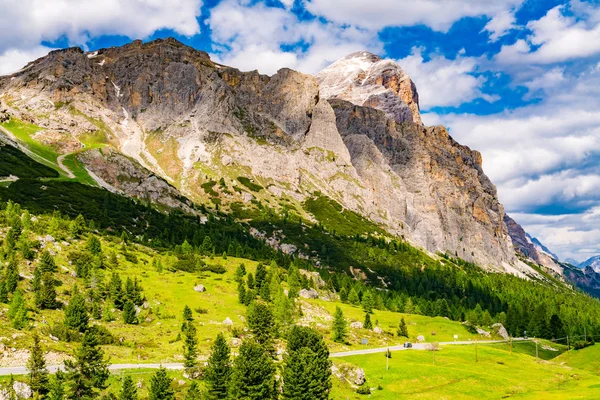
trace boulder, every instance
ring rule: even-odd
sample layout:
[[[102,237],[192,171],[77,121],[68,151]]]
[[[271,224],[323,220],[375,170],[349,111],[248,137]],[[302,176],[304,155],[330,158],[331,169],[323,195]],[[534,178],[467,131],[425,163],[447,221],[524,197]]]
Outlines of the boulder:
[[[419,335],[417,338],[418,341],[421,342],[425,341],[425,339],[423,335]]]
[[[350,324],[350,328],[355,329],[362,329],[363,327],[363,323],[359,321],[355,321]]]
[[[233,326],[233,320],[232,322],[231,318],[227,317],[223,322],[223,324],[229,326]]]
[[[382,334],[383,332],[383,330],[378,326],[377,326],[373,329],[373,333],[374,332],[378,334]]]
[[[492,325],[493,330],[494,328],[495,333],[502,337],[504,340],[508,340],[509,339],[509,335],[503,324],[499,323],[496,323]]]
[[[33,396],[33,392],[31,388],[28,384],[19,381],[15,381],[13,384],[13,389],[18,398],[25,399],[31,398]]]
[[[300,297],[308,299],[316,299],[319,297],[318,293],[315,289],[309,288],[311,289],[304,289],[300,290],[299,295]]]
[[[342,364],[338,366],[334,364],[331,368],[332,374],[342,380],[348,381],[352,384],[360,386],[365,383],[366,379],[365,373],[363,369],[359,367],[349,364]]]
[[[201,284],[199,284],[194,287],[194,291],[201,293],[199,292],[205,292],[206,290],[205,286]]]

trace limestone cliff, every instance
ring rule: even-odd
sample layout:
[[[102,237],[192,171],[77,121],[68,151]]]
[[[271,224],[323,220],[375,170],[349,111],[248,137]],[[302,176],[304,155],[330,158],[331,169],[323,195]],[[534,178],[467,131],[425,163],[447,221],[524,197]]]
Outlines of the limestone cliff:
[[[188,47],[172,39],[144,43],[137,41],[122,47],[86,53],[77,48],[54,51],[9,77],[0,78],[0,98],[13,116],[37,124],[43,132],[59,131],[84,144],[90,138],[135,160],[154,175],[163,178],[193,201],[217,201],[222,207],[256,198],[275,208],[284,200],[299,210],[303,201],[318,191],[431,252],[446,252],[497,270],[521,274],[532,272],[516,258],[504,219],[504,209],[497,199],[495,187],[483,173],[480,154],[455,142],[443,127],[424,127],[421,123],[416,86],[396,63],[364,52],[348,56],[314,77],[284,68],[272,76],[238,70],[214,63],[206,53]],[[108,183],[115,175],[115,169],[107,166],[107,155],[86,152],[78,157]],[[128,194],[140,197],[148,195],[150,186],[111,180]],[[57,151],[69,152],[71,148],[61,148],[57,142]],[[154,198],[164,198],[156,192]]]

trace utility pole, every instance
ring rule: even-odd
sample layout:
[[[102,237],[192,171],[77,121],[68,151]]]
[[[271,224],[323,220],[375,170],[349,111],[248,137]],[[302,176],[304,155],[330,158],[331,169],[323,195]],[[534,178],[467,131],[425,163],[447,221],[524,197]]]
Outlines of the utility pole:
[[[514,337],[510,336],[510,354],[512,354],[513,342],[513,338]]]
[[[388,347],[386,355],[386,371],[389,370],[389,358],[391,354],[390,355],[389,347]]]
[[[568,352],[570,350],[569,337],[567,334],[567,340]]]
[[[476,358],[476,362],[478,362],[478,341],[476,338],[475,343]]]
[[[536,340],[536,359],[539,358],[538,347],[539,340]]]

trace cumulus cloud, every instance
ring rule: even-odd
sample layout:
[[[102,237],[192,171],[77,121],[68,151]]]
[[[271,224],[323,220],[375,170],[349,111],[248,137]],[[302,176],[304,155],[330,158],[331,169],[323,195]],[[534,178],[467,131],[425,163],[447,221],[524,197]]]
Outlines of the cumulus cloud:
[[[375,1],[353,0],[345,0],[342,6],[338,0],[308,0],[305,7],[315,15],[322,16],[331,21],[343,24],[351,24],[373,29],[378,29],[388,26],[408,26],[423,24],[439,31],[446,31],[458,20],[464,17],[474,17],[483,15],[494,16],[521,5],[524,0],[472,0],[467,2],[462,0],[430,0],[408,1],[386,0]]]
[[[52,1],[40,0],[26,0],[20,1],[0,0],[0,38],[0,52],[5,52],[10,49],[14,50],[31,51],[43,41],[52,41],[65,37],[72,45],[84,45],[92,37],[103,35],[122,35],[132,38],[143,38],[162,28],[171,29],[180,34],[189,36],[199,33],[200,29],[197,18],[200,14],[201,0],[174,0],[166,2],[161,0],[56,0]]]
[[[420,48],[414,48],[411,55],[397,61],[402,68],[407,72],[417,87],[421,108],[425,110],[437,106],[456,106],[486,95],[481,93],[480,88],[485,81],[482,76],[476,77],[471,74],[477,70],[477,59],[459,56],[452,60],[448,59],[441,55],[432,55],[428,61],[424,61]],[[492,102],[495,99],[487,97]]]
[[[489,32],[491,41],[495,42],[510,31],[512,29],[516,28],[514,10],[501,10],[495,14],[485,26],[482,30]]]
[[[17,71],[27,64],[29,62],[45,55],[53,49],[41,45],[27,50],[10,49],[0,55],[0,75],[7,75]]]
[[[560,62],[572,59],[587,57],[600,54],[600,9],[596,9],[586,6],[576,0],[570,8],[565,5],[556,7],[550,10],[541,19],[528,22],[527,27],[532,33],[525,39],[521,39],[510,45],[503,45],[501,51],[495,56],[495,60],[503,64],[516,64],[533,63],[546,64]]]
[[[382,51],[382,45],[377,39],[376,32],[349,26],[342,26],[332,23],[323,23],[319,21],[302,21],[289,10],[267,6],[262,3],[250,4],[243,1],[228,0],[221,3],[211,10],[211,14],[207,22],[211,28],[213,41],[217,43],[218,51],[213,55],[223,63],[245,70],[258,69],[261,73],[274,74],[279,68],[286,67],[292,68],[308,73],[315,73],[334,61],[352,52],[367,48],[373,51]]]

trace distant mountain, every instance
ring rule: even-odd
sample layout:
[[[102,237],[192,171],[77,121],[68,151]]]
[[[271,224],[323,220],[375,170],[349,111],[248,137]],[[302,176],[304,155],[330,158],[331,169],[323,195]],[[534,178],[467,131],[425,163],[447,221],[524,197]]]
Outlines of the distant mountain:
[[[538,250],[538,251],[542,251],[550,256],[554,259],[557,260],[559,259],[557,255],[552,252],[536,238],[531,236],[528,233],[527,236],[529,239]]]
[[[577,265],[581,268],[584,269],[588,267],[591,267],[596,273],[600,273],[600,255],[598,255],[590,258],[579,264]]]
[[[573,266],[578,267],[580,263],[580,262],[572,258],[568,258],[562,261],[565,263],[567,263]]]

